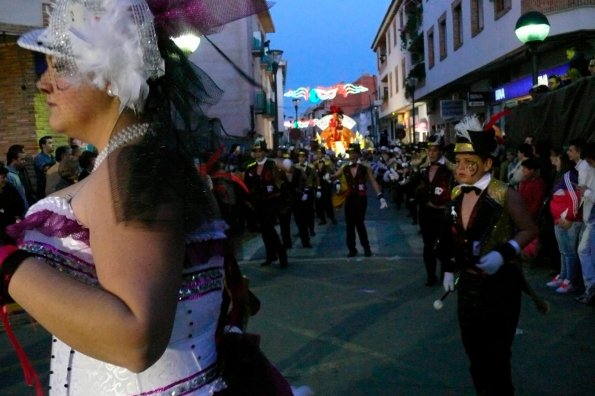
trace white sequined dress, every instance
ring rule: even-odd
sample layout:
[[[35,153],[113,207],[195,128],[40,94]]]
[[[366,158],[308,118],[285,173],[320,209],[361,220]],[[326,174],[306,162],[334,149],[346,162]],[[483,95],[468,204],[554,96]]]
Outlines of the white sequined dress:
[[[225,387],[216,367],[215,332],[219,316],[224,285],[223,251],[224,223],[213,223],[198,230],[187,237],[187,264],[184,269],[179,290],[178,303],[173,330],[167,350],[155,364],[142,373],[134,373],[126,369],[94,359],[75,350],[57,338],[53,336],[50,375],[50,395],[94,396],[141,395],[187,395],[200,396],[211,395]],[[34,205],[12,234],[18,237],[21,248],[45,258],[49,265],[87,284],[100,287],[98,281],[89,240],[89,231],[78,222],[67,198],[61,197],[47,197]]]

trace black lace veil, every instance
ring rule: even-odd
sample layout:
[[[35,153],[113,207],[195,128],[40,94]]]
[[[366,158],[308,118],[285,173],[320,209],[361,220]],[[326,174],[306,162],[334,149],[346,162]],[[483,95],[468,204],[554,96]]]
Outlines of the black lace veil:
[[[200,154],[201,140],[209,126],[209,120],[204,113],[204,106],[216,103],[223,91],[200,69],[189,61],[187,57],[173,42],[169,37],[159,37],[159,48],[165,63],[165,75],[155,80],[149,80],[150,90],[142,116],[143,121],[150,124],[151,131],[137,144],[127,146],[108,157],[108,163],[113,201],[117,220],[136,225],[152,227],[182,227],[187,232],[194,230],[199,224],[219,218],[217,203],[206,182],[199,174],[194,161]],[[177,215],[172,217],[163,208],[170,204],[178,205]]]

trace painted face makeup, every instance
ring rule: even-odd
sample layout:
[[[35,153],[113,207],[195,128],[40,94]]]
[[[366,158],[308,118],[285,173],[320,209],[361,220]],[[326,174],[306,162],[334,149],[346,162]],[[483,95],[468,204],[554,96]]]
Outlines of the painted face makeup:
[[[454,175],[458,183],[463,184],[474,184],[485,174],[491,170],[491,160],[484,160],[477,155],[471,154],[456,154]]]

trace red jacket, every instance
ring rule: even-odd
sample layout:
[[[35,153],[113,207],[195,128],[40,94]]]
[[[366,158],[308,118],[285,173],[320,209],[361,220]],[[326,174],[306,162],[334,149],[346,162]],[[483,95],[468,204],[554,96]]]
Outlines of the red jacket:
[[[562,213],[566,211],[565,219],[571,221],[581,221],[582,217],[579,210],[580,204],[580,193],[576,187],[578,183],[578,172],[573,169],[564,174],[560,180],[560,181],[555,184],[549,206],[550,212],[556,225],[560,221]]]
[[[520,182],[519,188],[519,192],[526,204],[530,213],[535,220],[538,217],[540,209],[546,195],[546,187],[544,182],[541,177],[537,177],[530,180],[524,180]]]

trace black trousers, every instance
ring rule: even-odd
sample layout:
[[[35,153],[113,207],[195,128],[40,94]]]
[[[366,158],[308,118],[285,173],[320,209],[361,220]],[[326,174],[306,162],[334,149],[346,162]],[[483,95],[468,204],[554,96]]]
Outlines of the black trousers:
[[[424,204],[420,204],[418,219],[424,245],[423,252],[424,262],[428,281],[435,281],[437,278],[436,272],[437,262],[439,255],[439,240],[447,225],[447,220],[444,209],[439,209],[428,206]]]
[[[270,262],[274,261],[278,258],[282,264],[287,262],[287,256],[286,251],[275,229],[275,223],[279,213],[279,202],[275,199],[258,201],[255,206],[257,217],[260,224],[260,230],[266,253],[266,260]]]
[[[332,195],[330,187],[323,186],[321,190],[321,197],[316,200],[316,212],[317,216],[322,223],[326,222],[327,215],[329,219],[334,222],[337,220],[335,220],[334,209],[332,203]]]
[[[345,203],[346,238],[346,243],[350,252],[356,252],[355,231],[357,230],[361,246],[366,250],[370,250],[370,246],[366,228],[364,223],[366,210],[367,210],[367,197],[353,194],[347,197]]]
[[[520,312],[521,302],[521,276],[519,268],[511,264],[506,264],[495,274],[490,276],[473,274],[463,270],[458,283],[458,316],[463,344],[470,362],[470,371],[475,388],[479,395],[492,396],[514,395],[511,372],[511,349],[515,334]]]

